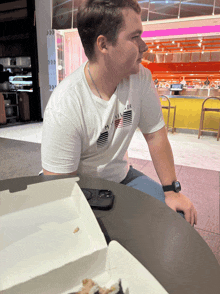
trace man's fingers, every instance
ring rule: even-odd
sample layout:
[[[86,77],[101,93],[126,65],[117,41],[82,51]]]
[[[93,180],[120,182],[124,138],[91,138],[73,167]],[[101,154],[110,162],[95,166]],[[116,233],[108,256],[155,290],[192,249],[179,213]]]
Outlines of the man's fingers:
[[[189,209],[191,210],[187,210],[184,212],[185,220],[190,223],[191,226],[194,226],[194,224],[197,225],[197,211],[194,209]]]
[[[193,209],[187,210],[186,210],[185,214],[185,218],[187,222],[189,222],[191,226],[194,226],[194,224],[197,224],[197,215],[195,209],[191,208]]]
[[[186,210],[185,213],[185,220],[191,224],[191,215],[190,210]]]
[[[191,226],[193,226],[195,222],[195,211],[192,207],[191,212]]]
[[[197,210],[196,212],[196,220],[195,224],[197,225],[197,219],[198,221],[197,216]]]
[[[197,225],[197,211],[195,209],[195,225]]]
[[[178,202],[176,201],[177,199],[169,195],[165,198],[165,202],[169,207],[175,211],[183,211],[184,213],[185,219],[191,226],[195,226],[193,225],[197,224],[197,212],[195,208],[189,199],[183,195],[179,195],[182,197],[180,197]]]

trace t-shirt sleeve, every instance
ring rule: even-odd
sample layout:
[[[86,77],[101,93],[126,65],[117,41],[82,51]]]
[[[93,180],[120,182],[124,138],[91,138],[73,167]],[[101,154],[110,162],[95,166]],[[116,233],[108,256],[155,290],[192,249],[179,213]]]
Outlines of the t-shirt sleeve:
[[[152,78],[151,72],[147,69],[143,67],[142,67],[140,72],[141,76],[141,89],[142,87],[141,96],[141,105],[140,116],[139,127],[141,130],[143,134],[151,133],[155,132],[160,129],[165,125],[162,112],[159,96],[155,88]]]
[[[72,122],[63,114],[57,111],[55,111],[49,108],[44,112],[44,118],[42,136],[41,153],[42,167],[46,170],[50,172],[59,173],[70,173],[76,171],[78,167],[80,158],[81,150],[81,140],[79,132]]]

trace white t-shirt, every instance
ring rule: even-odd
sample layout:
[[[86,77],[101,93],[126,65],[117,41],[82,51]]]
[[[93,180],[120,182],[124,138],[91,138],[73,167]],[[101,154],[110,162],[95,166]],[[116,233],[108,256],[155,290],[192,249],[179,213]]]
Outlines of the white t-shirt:
[[[135,130],[139,127],[143,133],[151,133],[160,129],[164,126],[164,122],[159,98],[153,83],[150,71],[141,65],[139,73],[131,76],[120,83],[109,101],[103,100],[92,93],[89,87],[85,76],[84,69],[86,63],[83,63],[76,71],[71,74],[60,83],[53,92],[47,105],[44,115],[41,152],[42,158],[42,167],[46,170],[56,173],[70,173],[77,170],[79,175],[84,175],[102,178],[117,182],[121,182],[125,178],[128,171],[128,166],[126,154],[128,147]]]

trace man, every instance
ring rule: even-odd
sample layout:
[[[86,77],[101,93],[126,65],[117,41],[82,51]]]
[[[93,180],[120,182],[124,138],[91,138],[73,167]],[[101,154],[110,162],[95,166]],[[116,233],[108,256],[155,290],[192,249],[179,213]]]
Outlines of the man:
[[[89,61],[84,64],[60,83],[54,91],[47,106],[44,116],[44,122],[42,140],[42,163],[44,175],[73,174],[71,175],[82,174],[106,179],[131,186],[145,192],[162,201],[175,211],[183,212],[186,220],[192,225],[197,224],[197,212],[189,199],[179,192],[180,186],[176,177],[172,152],[167,136],[158,95],[155,89],[150,71],[140,65],[143,54],[147,49],[145,42],[141,39],[142,32],[141,10],[136,0],[90,0],[84,2],[78,12],[77,25],[84,49]],[[156,171],[164,188],[146,176],[129,166],[126,159],[128,146],[137,127],[140,128],[147,142]],[[163,189],[167,190],[164,194]]]

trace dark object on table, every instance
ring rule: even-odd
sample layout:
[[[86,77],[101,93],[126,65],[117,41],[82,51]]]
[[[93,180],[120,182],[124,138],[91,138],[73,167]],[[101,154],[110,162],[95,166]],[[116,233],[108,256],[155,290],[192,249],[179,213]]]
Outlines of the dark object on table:
[[[81,189],[90,205],[93,209],[106,210],[110,210],[113,206],[114,200],[114,196],[112,192],[113,191],[107,190],[91,189],[83,188]]]

